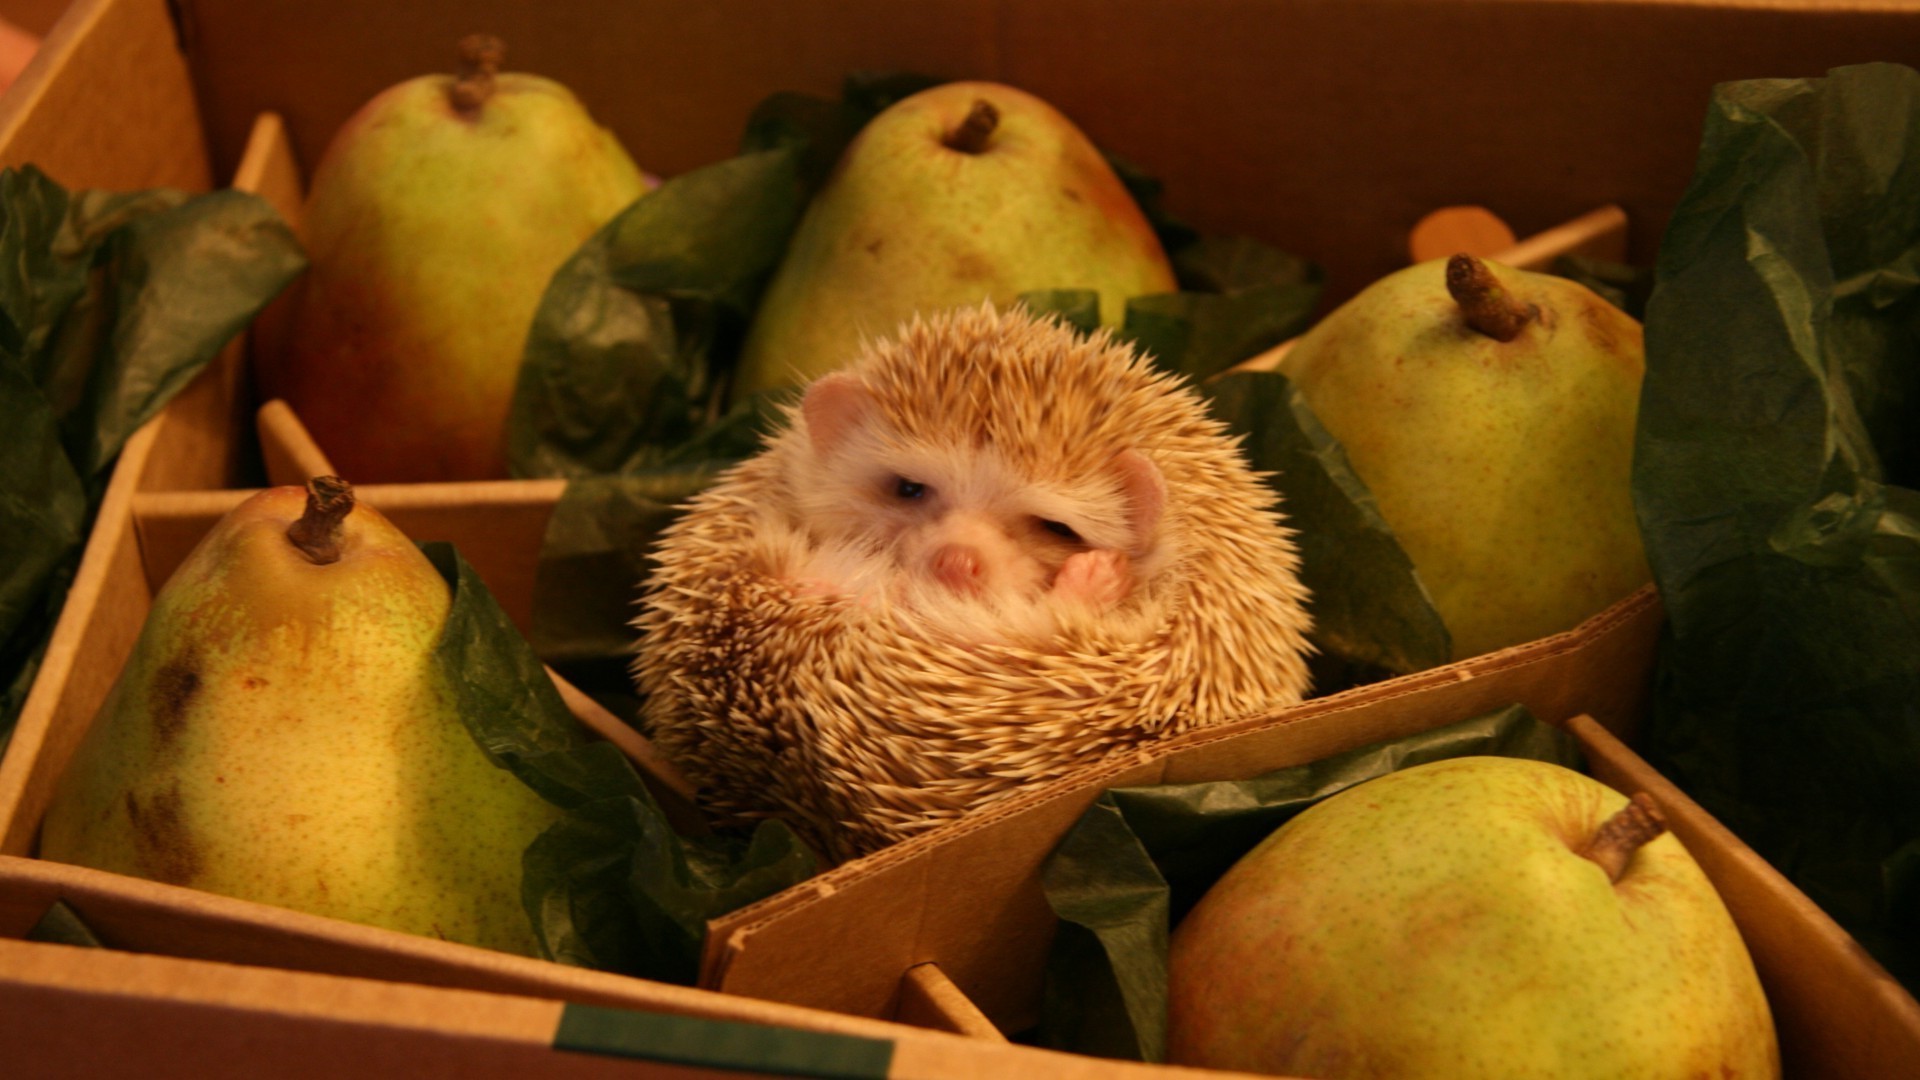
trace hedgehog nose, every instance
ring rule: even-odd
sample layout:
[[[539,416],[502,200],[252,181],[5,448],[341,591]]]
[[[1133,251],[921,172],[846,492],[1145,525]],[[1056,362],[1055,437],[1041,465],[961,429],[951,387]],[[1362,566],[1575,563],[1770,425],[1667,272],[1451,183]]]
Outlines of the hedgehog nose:
[[[935,580],[957,592],[978,592],[983,585],[984,565],[977,549],[964,544],[950,543],[936,548],[929,557],[929,569]]]

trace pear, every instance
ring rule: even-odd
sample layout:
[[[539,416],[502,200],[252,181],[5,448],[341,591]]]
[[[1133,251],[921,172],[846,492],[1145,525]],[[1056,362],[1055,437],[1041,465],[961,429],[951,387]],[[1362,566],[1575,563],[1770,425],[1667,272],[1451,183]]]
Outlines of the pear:
[[[809,204],[754,316],[735,372],[734,398],[810,381],[851,361],[863,340],[891,334],[914,314],[992,302],[1005,306],[1023,292],[1057,289],[1097,290],[1102,324],[1118,325],[1129,297],[1177,289],[1167,256],[1143,212],[1097,148],[1072,122],[1045,101],[1013,87],[988,82],[954,82],[930,88],[896,102],[873,118],[844,150],[829,179]]]
[[[1378,280],[1325,317],[1286,354],[1279,365],[1330,434],[1340,442],[1406,552],[1452,638],[1454,659],[1468,657],[1564,631],[1651,580],[1630,492],[1632,449],[1644,360],[1642,329],[1635,320],[1577,282],[1460,255],[1416,264]]]
[[[1781,1063],[1771,1010],[1743,937],[1720,895],[1646,795],[1627,796],[1560,764],[1469,755],[1406,768],[1334,794],[1282,825],[1216,882],[1172,932],[1168,967],[1168,1060],[1175,1064],[1286,1075],[1381,1080],[1439,1077],[1673,1078],[1713,1077],[1778,1078]]]
[[[330,477],[300,487],[277,487],[253,495],[217,522],[158,593],[129,660],[58,785],[39,837],[41,857],[509,952],[539,955],[521,896],[521,853],[561,812],[486,757],[458,712],[432,657],[452,599],[444,578],[410,540],[372,507],[354,505],[350,487]]]
[[[504,430],[529,328],[551,276],[599,227],[649,189],[650,183],[612,133],[597,124],[567,87],[536,75],[496,72],[503,55],[496,39],[476,37],[461,43],[467,66],[462,76],[422,75],[374,96],[336,133],[313,177],[303,222],[311,269],[291,292],[279,349],[262,351],[255,361],[263,397],[286,399],[339,470],[365,483],[490,479],[507,475]]]

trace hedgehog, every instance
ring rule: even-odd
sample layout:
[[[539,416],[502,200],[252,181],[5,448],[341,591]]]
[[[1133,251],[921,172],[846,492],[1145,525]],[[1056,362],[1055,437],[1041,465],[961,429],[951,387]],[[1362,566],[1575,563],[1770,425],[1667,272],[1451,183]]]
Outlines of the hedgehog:
[[[781,816],[831,861],[853,859],[1147,742],[1263,714],[1298,701],[1308,692],[1308,594],[1297,578],[1298,555],[1276,495],[1194,390],[1103,330],[1084,336],[1065,323],[990,304],[915,318],[835,372],[810,383],[756,454],[723,474],[659,538],[641,594],[634,679],[643,697],[642,729],[695,786],[716,823],[735,826]]]

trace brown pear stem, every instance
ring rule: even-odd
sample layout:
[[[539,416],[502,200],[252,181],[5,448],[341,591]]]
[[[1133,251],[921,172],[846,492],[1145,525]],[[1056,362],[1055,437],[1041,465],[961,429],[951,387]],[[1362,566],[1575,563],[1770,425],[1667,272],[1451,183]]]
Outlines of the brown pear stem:
[[[1663,814],[1652,798],[1643,791],[1632,795],[1627,805],[1603,822],[1593,837],[1579,853],[1602,867],[1611,881],[1618,882],[1637,850],[1666,831],[1667,824]]]
[[[1477,332],[1502,342],[1512,341],[1539,313],[1533,305],[1520,303],[1500,283],[1485,264],[1471,255],[1462,253],[1450,257],[1446,269],[1446,281],[1449,292],[1460,308],[1465,321]]]
[[[468,116],[473,115],[491,98],[495,90],[495,77],[504,61],[505,45],[497,36],[472,33],[459,42],[461,68],[449,92],[450,100],[456,111]]]
[[[997,127],[999,116],[997,109],[985,99],[976,99],[964,121],[947,136],[944,142],[946,146],[962,153],[977,154],[984,152],[989,139]]]
[[[311,478],[307,485],[307,503],[302,517],[288,527],[286,535],[291,543],[316,565],[326,565],[337,561],[341,554],[340,545],[344,521],[356,503],[350,483],[334,475]]]

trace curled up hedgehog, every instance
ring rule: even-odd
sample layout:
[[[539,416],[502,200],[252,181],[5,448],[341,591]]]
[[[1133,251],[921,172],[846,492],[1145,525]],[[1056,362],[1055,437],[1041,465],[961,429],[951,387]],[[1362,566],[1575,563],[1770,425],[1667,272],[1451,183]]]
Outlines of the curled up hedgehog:
[[[644,696],[643,727],[724,823],[782,815],[833,860],[856,857],[1143,742],[1260,714],[1299,701],[1307,687],[1307,593],[1296,578],[1298,556],[1272,495],[1195,393],[1102,332],[1089,339],[1056,322],[985,306],[915,320],[840,371],[814,381],[764,448],[696,498],[660,541],[643,595],[635,679]]]

